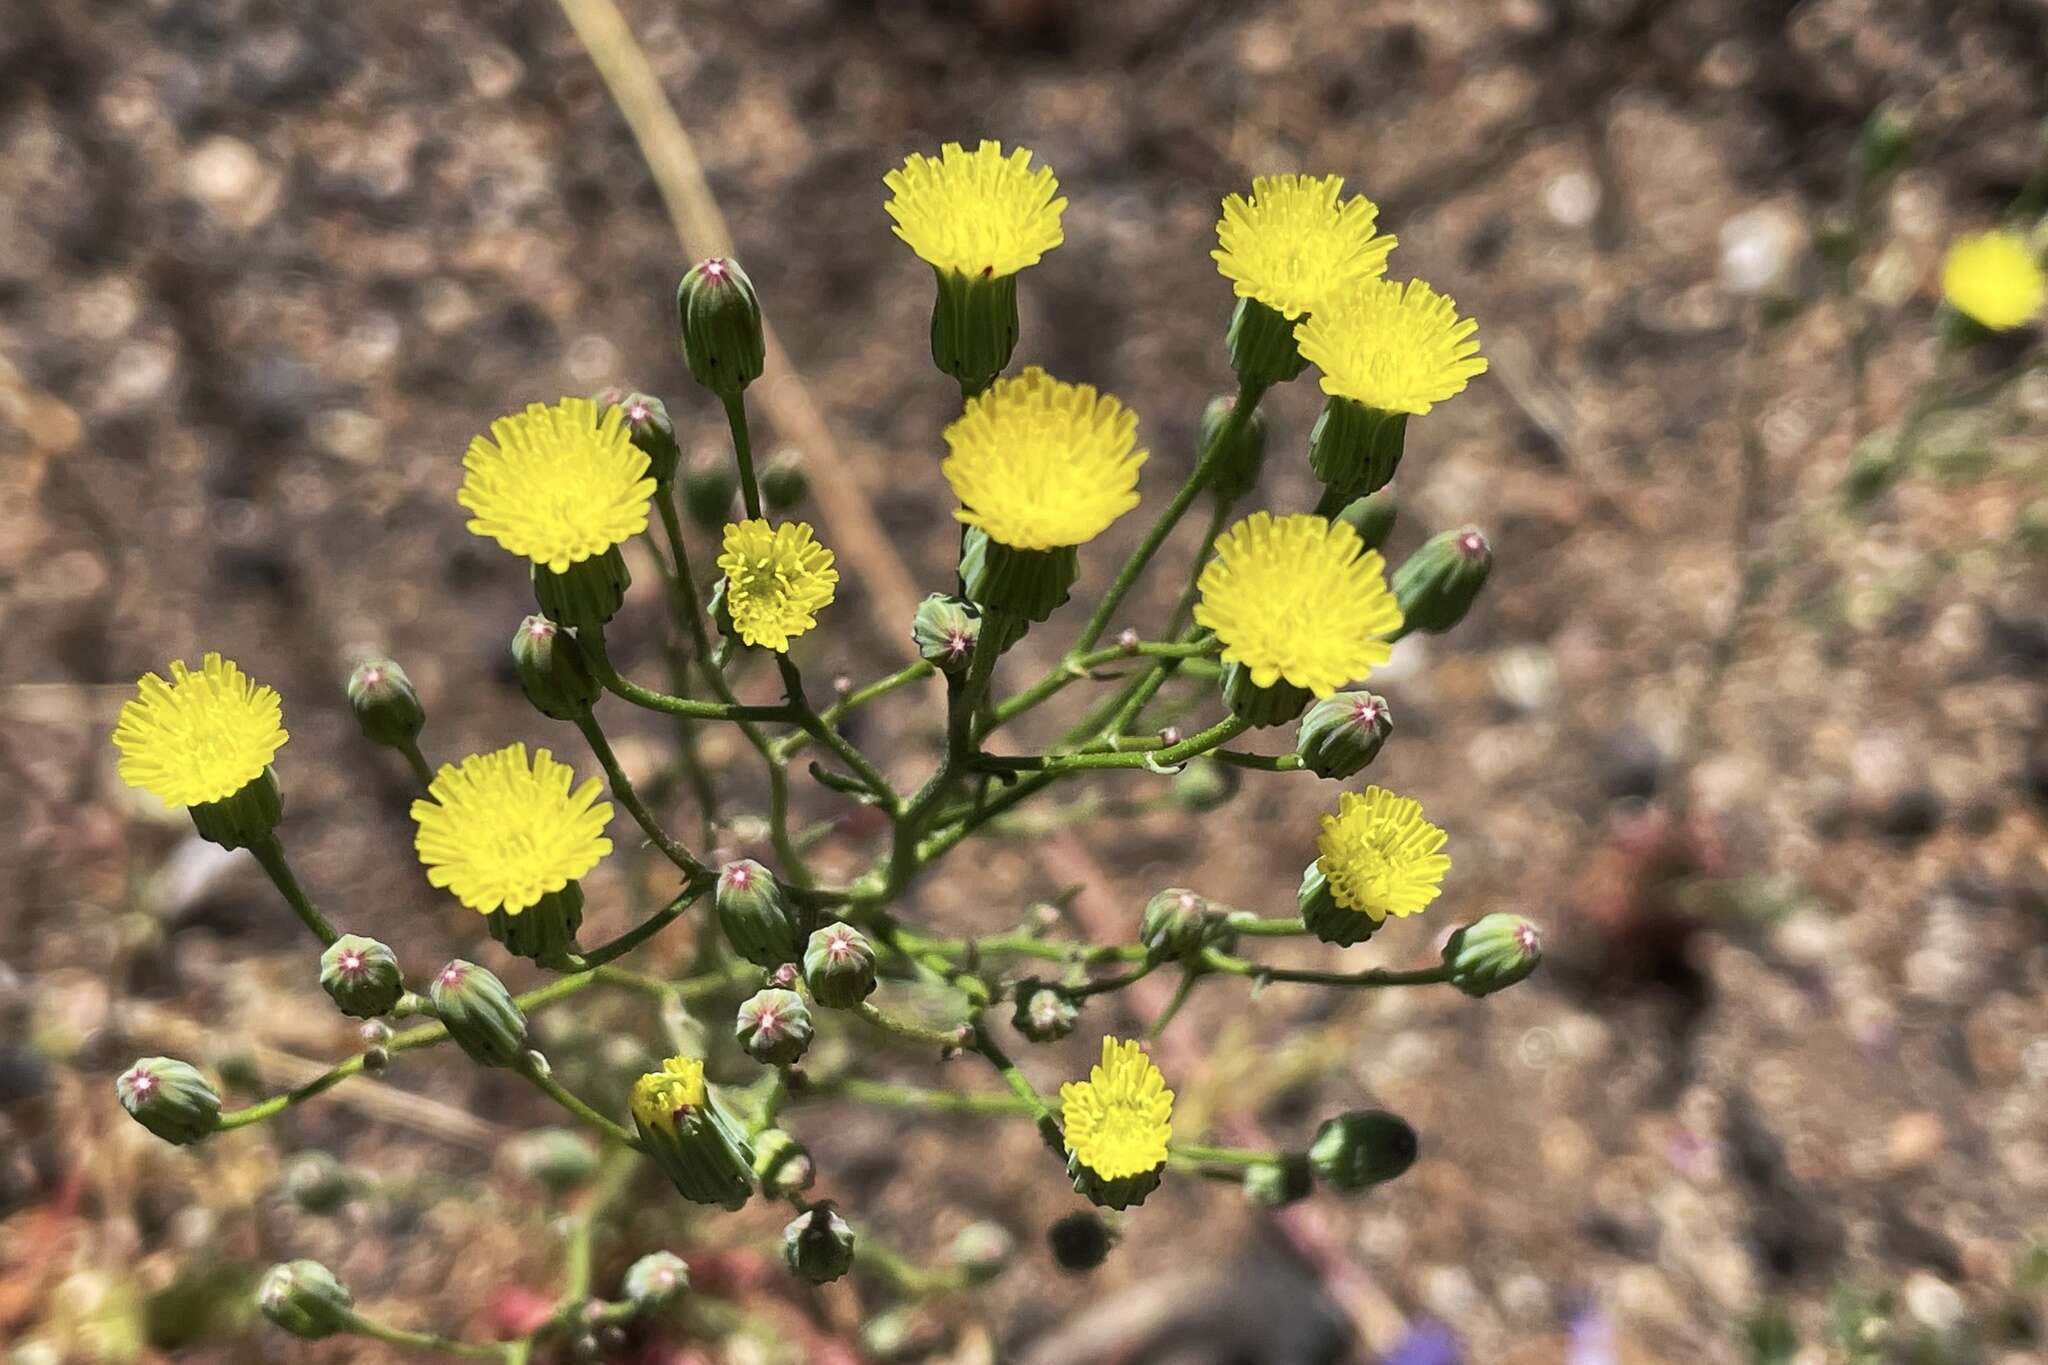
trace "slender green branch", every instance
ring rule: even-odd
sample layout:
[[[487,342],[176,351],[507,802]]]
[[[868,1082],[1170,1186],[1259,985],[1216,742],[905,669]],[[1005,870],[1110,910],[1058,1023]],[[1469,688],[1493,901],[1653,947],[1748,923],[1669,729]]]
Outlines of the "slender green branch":
[[[1034,1105],[1015,1093],[993,1094],[939,1090],[847,1077],[819,1086],[819,1093],[840,1096],[875,1106],[927,1110],[932,1112],[994,1116],[1037,1113]]]
[[[1053,773],[1081,770],[1140,768],[1166,773],[1242,734],[1250,725],[1248,721],[1233,715],[1176,744],[1133,752],[1086,752],[1082,753],[1016,756],[981,755],[973,761],[980,770],[994,772],[1044,771]]]
[[[609,657],[602,629],[589,628],[579,634],[579,639],[585,646],[593,671],[602,685],[623,700],[646,709],[700,720],[763,721],[793,722],[797,718],[787,705],[744,705],[733,703],[714,703],[672,696],[641,686],[621,677]]]
[[[680,843],[667,834],[651,811],[644,804],[620,765],[593,711],[585,710],[575,722],[606,775],[612,792],[655,846],[693,882],[708,881],[711,875],[707,868]]]
[[[311,902],[290,868],[282,845],[273,831],[249,846],[249,850],[305,927],[325,946],[334,943],[340,934]]]
[[[721,395],[733,442],[739,472],[743,502],[749,517],[757,519],[763,516],[762,504],[752,454],[749,426],[745,411],[743,391]]]
[[[525,1343],[472,1343],[431,1333],[412,1331],[382,1324],[351,1310],[349,1315],[350,1329],[354,1334],[399,1347],[436,1352],[465,1358],[510,1362],[525,1360]]]
[[[593,1108],[554,1079],[545,1063],[529,1054],[518,1071],[538,1089],[575,1117],[613,1141],[635,1150],[642,1149],[639,1136]]]
[[[1210,970],[1250,978],[1263,983],[1282,982],[1364,988],[1382,988],[1443,983],[1449,981],[1451,969],[1443,965],[1408,970],[1372,969],[1351,973],[1286,968],[1251,962],[1208,948],[1202,955],[1203,965]]]
[[[915,1044],[941,1050],[956,1049],[966,1046],[971,1040],[971,1030],[966,1024],[943,1029],[931,1027],[885,1012],[864,1000],[857,1008],[858,1015],[868,1023]]]
[[[1168,642],[1144,641],[1112,646],[1089,652],[1070,655],[1038,682],[997,704],[990,721],[981,728],[983,737],[1003,724],[1043,703],[1073,682],[1094,675],[1095,669],[1129,658],[1180,659],[1216,653],[1221,647],[1220,642],[1210,639]]]
[[[434,777],[434,770],[425,758],[415,737],[407,737],[399,746],[400,752],[404,755],[415,778],[423,790],[430,787]]]

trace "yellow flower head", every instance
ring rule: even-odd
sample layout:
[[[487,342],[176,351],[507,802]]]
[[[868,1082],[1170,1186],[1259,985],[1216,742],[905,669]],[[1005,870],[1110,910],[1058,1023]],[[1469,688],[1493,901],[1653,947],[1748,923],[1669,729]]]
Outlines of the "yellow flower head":
[[[1437,897],[1452,862],[1441,850],[1447,840],[1443,830],[1424,819],[1419,802],[1371,785],[1364,792],[1343,794],[1336,814],[1322,816],[1318,864],[1334,900],[1344,907],[1367,915],[1376,922],[1417,914]]]
[[[966,404],[964,413],[943,432],[950,452],[941,469],[963,506],[954,514],[961,522],[981,528],[996,542],[1015,549],[1042,550],[1085,544],[1138,504],[1137,475],[1149,452],[1135,448],[1136,416],[1113,397],[1091,387],[1054,380],[1042,369],[1032,366],[1016,377],[1000,379]]]
[[[1215,541],[1215,558],[1201,571],[1194,620],[1214,631],[1223,644],[1222,660],[1243,665],[1257,686],[1270,687],[1283,680],[1322,699],[1388,660],[1392,648],[1381,638],[1402,626],[1402,611],[1386,584],[1381,554],[1366,549],[1351,526],[1312,515],[1273,516],[1261,510],[1234,525]]]
[[[1100,1064],[1091,1069],[1088,1081],[1064,1083],[1060,1091],[1066,1148],[1081,1164],[1103,1180],[1114,1181],[1156,1170],[1166,1162],[1174,1093],[1165,1088],[1163,1076],[1137,1042],[1103,1038]]]
[[[816,626],[816,612],[833,602],[838,576],[832,551],[815,541],[809,523],[788,523],[773,527],[766,520],[753,519],[727,525],[723,537],[723,552],[716,561],[727,579],[726,607],[745,643],[787,653],[790,640]]]
[[[1362,195],[1339,202],[1344,178],[1287,174],[1254,178],[1251,198],[1234,193],[1224,198],[1217,228],[1219,248],[1211,252],[1222,275],[1233,282],[1235,295],[1255,299],[1291,319],[1316,311],[1357,284],[1382,276],[1396,237],[1374,234],[1378,206]]]
[[[633,444],[625,425],[626,408],[612,405],[601,416],[594,401],[566,397],[554,407],[537,404],[491,423],[490,438],[474,437],[464,460],[466,474],[457,500],[474,514],[466,529],[559,574],[576,562],[601,554],[646,529],[655,481],[649,474],[650,458]]]
[[[572,791],[573,769],[555,760],[547,748],[535,750],[530,767],[525,744],[518,744],[441,767],[428,789],[431,799],[415,800],[410,812],[417,825],[416,850],[432,886],[449,888],[462,904],[483,913],[517,914],[589,872],[613,847],[603,833],[613,814],[611,805],[597,802],[602,784],[594,777]]]
[[[148,790],[171,807],[180,808],[223,800],[259,777],[288,737],[281,723],[280,695],[270,687],[257,685],[235,665],[215,652],[207,652],[198,673],[190,672],[181,660],[170,663],[170,682],[151,672],[138,681],[138,696],[123,705],[111,740],[121,753],[117,771],[127,785]]]
[[[635,1119],[647,1127],[673,1131],[678,1111],[705,1106],[707,1098],[703,1062],[695,1058],[675,1056],[664,1060],[661,1070],[644,1074],[637,1079],[632,1089],[629,1104]]]
[[[1068,200],[1054,197],[1058,185],[1049,167],[1029,168],[1032,152],[1020,147],[1005,156],[999,142],[984,140],[970,153],[957,143],[946,143],[937,159],[914,153],[883,179],[893,194],[885,209],[895,221],[894,231],[918,256],[936,268],[968,276],[1000,279],[1031,265],[1064,240],[1060,220]]]
[[[1462,392],[1471,378],[1486,371],[1488,362],[1479,356],[1475,320],[1458,318],[1454,302],[1418,279],[1402,284],[1383,279],[1366,282],[1336,297],[1295,326],[1295,335],[1302,356],[1322,369],[1322,391],[1383,411],[1423,415],[1434,404]]]
[[[2040,262],[2025,237],[2009,231],[1993,231],[1961,238],[1951,246],[1944,261],[1941,284],[1944,297],[1954,309],[1990,330],[2009,330],[2026,325],[2040,315],[2048,288]]]

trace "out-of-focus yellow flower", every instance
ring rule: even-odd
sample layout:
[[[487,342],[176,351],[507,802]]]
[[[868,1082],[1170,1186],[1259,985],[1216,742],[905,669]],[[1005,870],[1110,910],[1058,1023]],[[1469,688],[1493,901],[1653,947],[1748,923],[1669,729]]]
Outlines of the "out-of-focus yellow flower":
[[[1479,356],[1475,320],[1458,318],[1455,303],[1419,279],[1401,284],[1383,279],[1366,282],[1336,297],[1296,325],[1295,334],[1301,355],[1322,370],[1322,391],[1385,412],[1426,414],[1434,404],[1462,392],[1470,379],[1486,371],[1488,362]]]
[[[1250,198],[1234,193],[1224,198],[1217,228],[1219,247],[1211,252],[1221,274],[1232,281],[1236,296],[1255,299],[1291,320],[1316,311],[1355,286],[1382,275],[1397,238],[1375,234],[1378,207],[1363,195],[1340,201],[1343,177],[1288,174],[1255,178]]]
[[[1135,448],[1136,417],[1116,399],[1089,386],[1056,381],[1040,368],[1030,367],[1017,377],[1002,379],[967,403],[964,413],[943,433],[950,452],[941,470],[963,505],[955,514],[959,521],[983,529],[992,540],[1014,549],[1045,550],[1079,545],[1095,538],[1139,502],[1136,476],[1149,452]]]
[[[650,458],[632,443],[622,407],[611,406],[601,415],[590,399],[566,398],[553,407],[537,404],[491,423],[490,438],[474,437],[463,462],[467,472],[457,500],[474,514],[466,529],[561,575],[572,565],[603,553],[645,530],[656,482],[650,474]]]
[[[1380,638],[1398,629],[1404,618],[1384,579],[1384,562],[1377,550],[1367,550],[1350,525],[1307,514],[1276,517],[1261,510],[1234,525],[1215,541],[1215,556],[1200,574],[1194,620],[1215,632],[1223,646],[1222,661],[1244,665],[1256,687],[1269,688],[1283,680],[1320,698],[1364,677],[1390,657],[1392,647]]]
[[[127,785],[147,790],[172,807],[181,808],[224,800],[260,777],[288,736],[281,723],[281,700],[275,689],[257,684],[218,652],[207,652],[197,673],[180,661],[171,662],[169,682],[151,672],[138,681],[138,696],[123,704],[111,739],[121,754],[117,771]]]
[[[1441,851],[1446,841],[1445,831],[1425,820],[1419,802],[1373,785],[1361,792],[1342,795],[1336,814],[1322,816],[1318,865],[1338,906],[1369,916],[1374,922],[1417,914],[1436,898],[1452,860]]]
[[[603,785],[594,777],[572,790],[574,769],[555,760],[546,747],[534,751],[530,765],[525,744],[518,744],[442,766],[429,787],[430,798],[413,802],[410,812],[417,825],[416,849],[431,885],[449,889],[463,905],[486,914],[499,911],[515,916],[589,872],[613,847],[604,832],[614,812],[610,804],[597,801]]]
[[[745,643],[787,653],[789,641],[816,626],[816,613],[833,601],[838,580],[833,551],[814,540],[811,525],[800,522],[773,526],[761,518],[727,525],[723,537],[723,551],[717,561],[727,580],[726,608]]]
[[[894,233],[934,268],[970,277],[1001,278],[1034,264],[1064,240],[1060,219],[1068,200],[1056,196],[1057,183],[1049,167],[1030,168],[1032,152],[1020,147],[1005,155],[999,142],[984,140],[971,153],[957,143],[946,143],[937,159],[916,153],[883,178],[892,195],[885,208],[895,222]]]
[[[1174,1093],[1165,1087],[1164,1077],[1137,1042],[1104,1037],[1100,1063],[1091,1069],[1088,1081],[1064,1083],[1060,1091],[1066,1145],[1072,1158],[1103,1181],[1116,1181],[1154,1171],[1166,1163]]]
[[[2025,237],[2011,231],[1992,231],[1960,238],[1950,247],[1943,264],[1941,283],[1944,299],[1959,312],[1989,330],[2010,330],[2029,324],[2041,314],[2048,287],[2040,261]]]

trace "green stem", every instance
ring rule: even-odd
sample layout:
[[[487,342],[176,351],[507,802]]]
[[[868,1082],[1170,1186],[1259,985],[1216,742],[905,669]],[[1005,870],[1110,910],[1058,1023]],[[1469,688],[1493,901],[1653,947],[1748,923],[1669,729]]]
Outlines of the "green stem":
[[[749,518],[760,519],[763,515],[761,499],[752,456],[749,427],[745,411],[743,391],[722,395],[722,399],[732,437],[740,478],[742,497]]]
[[[1451,968],[1443,965],[1408,970],[1372,969],[1351,973],[1286,968],[1251,962],[1208,948],[1202,955],[1203,964],[1208,969],[1253,979],[1263,983],[1282,982],[1364,988],[1381,988],[1444,983],[1450,980]]]
[[[713,874],[682,845],[665,832],[651,811],[647,809],[620,765],[593,711],[586,710],[574,720],[607,777],[612,793],[627,810],[652,843],[693,882],[708,881]]]
[[[431,1351],[465,1358],[511,1362],[524,1359],[524,1343],[471,1343],[430,1333],[411,1331],[376,1322],[358,1313],[350,1312],[351,1330],[354,1334],[403,1348]],[[518,1355],[513,1354],[515,1345],[521,1348]]]
[[[1099,752],[1014,756],[981,756],[974,761],[984,771],[1000,772],[1040,771],[1053,773],[1080,770],[1142,768],[1164,773],[1233,739],[1251,727],[1249,721],[1232,715],[1174,745],[1134,752]]]
[[[303,924],[325,946],[333,944],[340,935],[312,903],[292,872],[281,843],[272,832],[248,847],[250,851]]]
[[[1176,1142],[1169,1145],[1172,1155],[1191,1161],[1244,1167],[1273,1164],[1282,1158],[1280,1153],[1255,1149],[1214,1146],[1197,1143]]]
[[[844,1078],[819,1088],[823,1093],[840,1095],[859,1102],[882,1107],[918,1109],[933,1112],[993,1116],[1037,1113],[1036,1108],[1016,1093],[992,1094],[937,1090],[855,1078]]]
[[[635,1150],[641,1150],[641,1141],[637,1135],[595,1109],[554,1080],[543,1064],[536,1062],[530,1055],[517,1070],[531,1083],[572,1115],[613,1141]]]
[[[869,1002],[863,1001],[856,1009],[859,1017],[878,1028],[918,1045],[944,1050],[957,1049],[970,1043],[969,1030],[964,1026],[957,1026],[947,1029],[932,1028],[882,1011]]]
[[[640,686],[622,677],[610,660],[601,628],[589,628],[579,633],[579,639],[585,646],[593,671],[602,685],[623,700],[646,709],[700,720],[763,721],[793,721],[796,717],[787,705],[766,706],[708,702],[673,696]]]
[[[399,747],[401,752],[406,758],[415,778],[423,790],[430,788],[435,775],[434,771],[425,758],[415,737],[407,737]]]
[[[995,707],[992,718],[980,731],[983,737],[1008,721],[1038,706],[1073,682],[1092,675],[1095,669],[1127,658],[1179,659],[1216,653],[1222,648],[1220,641],[1209,639],[1168,642],[1151,641],[1112,646],[1091,652],[1070,655],[1038,682],[1004,700]]]

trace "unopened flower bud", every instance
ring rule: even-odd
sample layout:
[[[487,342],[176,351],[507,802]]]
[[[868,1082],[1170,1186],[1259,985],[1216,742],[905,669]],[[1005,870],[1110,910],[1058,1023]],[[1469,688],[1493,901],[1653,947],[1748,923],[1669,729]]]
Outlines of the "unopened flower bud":
[[[1535,925],[1519,915],[1494,912],[1456,930],[1444,946],[1442,964],[1450,970],[1450,982],[1459,990],[1476,999],[1506,988],[1526,979],[1539,966],[1542,954],[1540,933]]]
[[[629,1108],[648,1154],[685,1199],[735,1210],[743,1206],[755,1188],[750,1146],[710,1092],[700,1059],[677,1056],[664,1060],[661,1070],[642,1075],[633,1086]]]
[[[1336,519],[1353,528],[1365,549],[1382,549],[1390,536],[1397,517],[1397,508],[1394,498],[1387,489],[1351,500],[1338,514]]]
[[[720,397],[735,397],[762,374],[766,360],[762,315],[752,282],[736,261],[713,256],[689,269],[678,286],[677,305],[685,358],[694,380]]]
[[[393,950],[375,939],[348,933],[335,940],[321,954],[320,984],[341,1012],[355,1018],[372,1019],[390,1012],[404,993],[402,975]]]
[[[273,1265],[259,1284],[257,1303],[264,1316],[276,1326],[296,1336],[315,1340],[355,1330],[352,1296],[324,1265],[312,1260],[302,1259]]]
[[[1218,451],[1209,484],[1210,493],[1221,503],[1227,505],[1236,502],[1254,489],[1262,471],[1266,453],[1267,427],[1264,414],[1255,408],[1238,428],[1228,447]],[[1230,394],[1213,397],[1205,408],[1199,423],[1198,456],[1205,454],[1223,433],[1235,406],[1236,398]]]
[[[1014,989],[1015,1006],[1011,1022],[1020,1035],[1034,1043],[1052,1042],[1068,1036],[1075,1026],[1079,1013],[1079,1005],[1072,992],[1056,984],[1032,979],[1018,981]]]
[[[546,1128],[522,1135],[510,1144],[507,1155],[514,1169],[554,1194],[565,1194],[584,1184],[596,1173],[598,1161],[593,1145],[579,1133],[560,1128]]]
[[[185,1062],[166,1057],[149,1057],[138,1060],[116,1079],[117,1096],[127,1113],[156,1136],[175,1145],[189,1145],[217,1130],[221,1108],[220,1096],[197,1070]]]
[[[1395,571],[1390,586],[1402,610],[1406,630],[1440,633],[1450,630],[1464,618],[1485,583],[1491,569],[1491,552],[1487,539],[1477,528],[1467,527],[1434,535]]]
[[[754,860],[742,860],[726,864],[720,871],[714,901],[717,919],[731,947],[747,960],[767,969],[798,959],[804,947],[789,901],[772,872]]]
[[[360,1182],[328,1154],[310,1151],[295,1159],[286,1173],[285,1188],[292,1201],[308,1213],[326,1216],[335,1213],[353,1199],[360,1189]]]
[[[544,715],[560,720],[574,720],[588,713],[602,691],[575,635],[544,616],[536,614],[523,618],[512,639],[511,652],[520,686],[530,703]]]
[[[346,684],[348,700],[364,736],[374,743],[391,748],[403,748],[415,741],[425,725],[425,712],[417,693],[403,669],[389,658],[372,658],[357,665]]]
[[[1322,778],[1343,780],[1358,774],[1374,760],[1392,731],[1391,712],[1384,698],[1364,692],[1337,693],[1313,705],[1300,721],[1297,733],[1296,752],[1304,767]]]
[[[1393,1179],[1406,1172],[1416,1159],[1418,1147],[1415,1131],[1403,1118],[1384,1110],[1350,1111],[1322,1123],[1309,1150],[1309,1161],[1317,1178],[1339,1192],[1353,1193]]]
[[[1242,1186],[1246,1198],[1253,1203],[1269,1208],[1281,1208],[1307,1197],[1312,1188],[1312,1167],[1307,1156],[1300,1154],[1283,1154],[1277,1162],[1253,1164],[1245,1169]]]
[[[1207,899],[1186,888],[1169,888],[1153,895],[1142,911],[1139,939],[1155,955],[1183,958],[1197,957],[1207,947],[1227,948],[1234,938],[1225,919]]]
[[[1170,799],[1178,808],[1191,813],[1203,813],[1220,807],[1234,798],[1241,785],[1241,775],[1237,769],[1207,756],[1201,756],[1193,759],[1170,780],[1168,790]]]
[[[814,1033],[814,1026],[808,1009],[799,995],[789,990],[771,988],[758,991],[739,1006],[735,1026],[735,1036],[749,1056],[765,1065],[788,1066],[799,1061],[809,1046]]]
[[[808,1149],[785,1129],[770,1127],[753,1138],[753,1169],[763,1191],[772,1197],[783,1198],[806,1191],[815,1183],[816,1167]]]
[[[662,400],[644,393],[632,392],[621,395],[603,394],[598,397],[600,421],[608,405],[615,405],[623,409],[624,427],[632,443],[647,455],[650,463],[649,474],[662,486],[668,486],[674,479],[680,459],[680,451],[672,421]]]
[[[808,490],[808,481],[801,454],[793,448],[784,448],[772,456],[763,467],[759,476],[759,489],[766,508],[770,513],[786,511],[794,507],[804,499]]]
[[[738,487],[738,475],[730,465],[722,461],[706,461],[693,464],[684,475],[682,482],[684,507],[691,520],[704,529],[718,531],[727,523]]]
[[[460,959],[449,962],[435,977],[429,990],[433,1009],[453,1040],[480,1065],[511,1067],[521,1063],[526,1048],[527,1024],[522,1011],[500,979],[488,969]]]
[[[803,959],[804,981],[814,1000],[826,1008],[850,1009],[860,1005],[877,986],[876,955],[872,946],[858,930],[844,923],[835,923],[814,931],[808,940]]]
[[[1016,1247],[1015,1240],[1006,1228],[992,1222],[980,1221],[962,1227],[952,1242],[952,1258],[970,1284],[983,1284],[995,1278],[1012,1260]]]
[[[384,1045],[374,1045],[365,1049],[361,1055],[363,1070],[370,1075],[380,1073],[389,1067],[391,1058],[390,1050]]]
[[[657,1312],[678,1302],[689,1288],[688,1267],[682,1258],[669,1251],[658,1251],[639,1257],[627,1270],[622,1285],[623,1298],[640,1314]]]
[[[854,1236],[851,1228],[827,1201],[812,1206],[785,1226],[783,1237],[784,1260],[792,1271],[811,1283],[827,1283],[841,1278],[851,1267],[854,1251]]]
[[[953,674],[963,672],[971,663],[981,630],[982,612],[978,606],[959,597],[937,593],[927,596],[919,606],[913,622],[912,636],[921,658],[943,672]]]
[[[1065,1215],[1048,1228],[1047,1239],[1055,1264],[1063,1271],[1077,1274],[1089,1272],[1101,1265],[1106,1258],[1113,1242],[1112,1234],[1102,1218],[1091,1211],[1083,1210]]]

